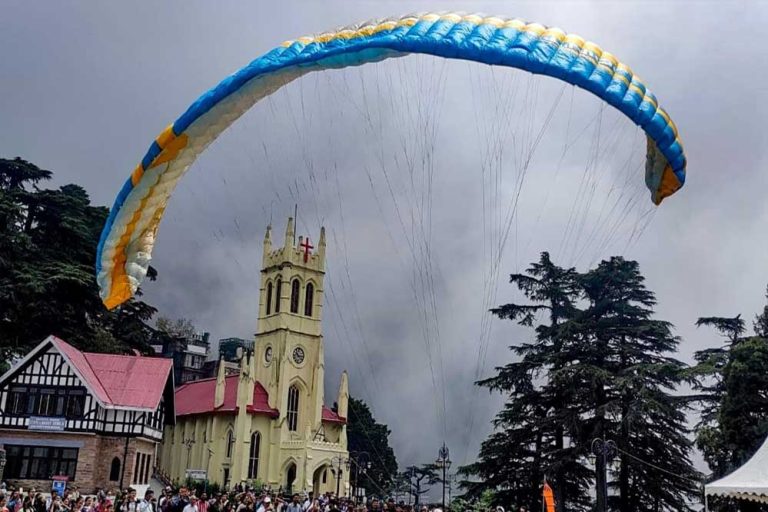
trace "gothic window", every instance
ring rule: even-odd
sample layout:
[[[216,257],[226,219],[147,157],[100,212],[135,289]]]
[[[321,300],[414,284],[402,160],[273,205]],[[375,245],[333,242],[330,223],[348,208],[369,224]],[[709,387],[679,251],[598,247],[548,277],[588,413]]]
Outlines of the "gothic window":
[[[299,304],[300,284],[298,279],[294,279],[292,282],[291,296],[290,307],[290,313],[298,313],[299,308]]]
[[[273,286],[272,282],[267,283],[266,298],[266,315],[270,315],[271,313],[272,294],[273,290]]]
[[[298,423],[299,399],[299,390],[296,385],[292,385],[288,391],[287,419],[289,431],[297,431]]]
[[[112,481],[118,481],[120,477],[120,473],[121,467],[120,459],[118,457],[114,457],[111,462],[109,480]]]
[[[233,450],[234,444],[234,436],[232,430],[228,430],[227,437],[226,456],[227,458],[231,458]]]
[[[259,452],[260,452],[260,432],[253,432],[251,437],[250,452],[248,472],[248,479],[256,479],[258,476]]]
[[[277,280],[276,291],[275,308],[275,312],[278,313],[280,312],[280,306],[281,296],[282,280],[283,279],[279,278]]]
[[[306,287],[305,296],[304,315],[310,317],[312,316],[313,301],[314,287],[312,283],[308,283]]]

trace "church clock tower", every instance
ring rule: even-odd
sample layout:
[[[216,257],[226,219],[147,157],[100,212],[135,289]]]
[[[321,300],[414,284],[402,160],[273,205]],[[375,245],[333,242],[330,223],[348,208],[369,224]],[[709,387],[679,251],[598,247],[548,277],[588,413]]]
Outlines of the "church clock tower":
[[[289,217],[282,248],[273,248],[271,226],[267,228],[263,246],[258,325],[255,341],[256,377],[265,387],[268,393],[270,406],[280,411],[278,426],[282,442],[312,441],[322,429],[324,394],[324,358],[321,322],[323,299],[323,283],[326,245],[325,231],[322,227],[316,248],[309,238],[299,237],[296,243],[294,220]]]
[[[325,231],[322,227],[315,247],[309,238],[295,237],[294,220],[289,218],[282,247],[273,249],[271,227],[267,228],[264,242],[259,297],[258,324],[253,350],[241,356],[239,375],[228,375],[222,360],[216,379],[204,379],[184,384],[175,391],[177,424],[169,426],[164,438],[161,467],[176,480],[185,478],[185,469],[206,467],[210,480],[230,486],[238,483],[259,481],[284,492],[313,490],[317,494],[328,491],[349,492],[349,470],[338,471],[338,466],[348,459],[346,426],[349,394],[348,375],[342,372],[335,409],[324,406],[324,352],[321,325],[326,247]]]

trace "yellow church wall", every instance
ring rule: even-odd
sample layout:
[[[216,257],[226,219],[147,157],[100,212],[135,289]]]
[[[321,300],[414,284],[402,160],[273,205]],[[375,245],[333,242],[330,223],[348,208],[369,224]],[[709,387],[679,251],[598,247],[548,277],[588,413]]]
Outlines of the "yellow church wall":
[[[301,248],[305,241],[300,237],[295,243],[293,221],[289,219],[283,248],[272,249],[271,227],[265,236],[261,276],[257,331],[253,352],[241,360],[237,396],[238,413],[213,413],[179,417],[175,426],[167,427],[161,450],[161,468],[175,480],[184,481],[186,469],[206,469],[211,482],[223,484],[227,473],[230,485],[247,481],[252,433],[259,432],[261,436],[257,479],[273,488],[285,488],[290,466],[297,465],[293,489],[300,491],[336,491],[337,483],[333,468],[344,467],[337,487],[343,494],[349,490],[346,463],[348,456],[345,426],[321,422],[324,399],[324,351],[321,330],[325,260],[325,234],[323,229],[315,251],[308,254]],[[247,413],[247,406],[253,402],[253,389],[258,380],[268,393],[269,406],[279,411],[280,417]],[[297,430],[291,431],[287,420],[289,388],[295,385],[299,391]],[[342,376],[338,394],[339,414],[346,416],[348,393],[347,373]],[[293,314],[290,310],[293,280],[299,282],[298,311]],[[308,282],[314,287],[311,314],[304,316]],[[217,380],[216,396],[223,397],[224,379],[222,374]],[[231,455],[226,455],[229,430],[235,437]],[[280,297],[276,297],[276,282],[282,280]],[[296,348],[303,350],[303,361],[297,361]],[[273,299],[269,302],[267,289],[272,283]],[[276,300],[281,305],[276,312]]]

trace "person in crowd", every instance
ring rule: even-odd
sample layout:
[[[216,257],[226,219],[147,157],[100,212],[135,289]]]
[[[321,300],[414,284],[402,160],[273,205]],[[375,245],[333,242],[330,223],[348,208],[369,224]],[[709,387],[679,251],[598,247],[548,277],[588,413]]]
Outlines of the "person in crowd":
[[[4,492],[0,491],[0,512],[9,512],[9,510],[7,506],[7,501],[6,496]]]
[[[193,493],[189,498],[189,503],[187,504],[183,510],[183,512],[199,512],[198,505],[198,498]]]
[[[270,512],[274,510],[272,503],[271,497],[268,495],[262,499],[261,503],[257,509],[257,512]]]
[[[298,493],[294,493],[290,502],[285,509],[285,512],[303,512],[303,507],[300,501],[300,496]]]
[[[201,512],[208,512],[209,503],[207,493],[203,492],[200,497],[199,501],[198,502],[198,511]]]
[[[35,512],[34,505],[34,498],[32,493],[29,493],[23,500],[20,512]]]
[[[136,489],[130,488],[123,494],[123,498],[119,508],[119,512],[138,512],[138,502],[136,498]]]
[[[36,493],[34,498],[33,507],[35,508],[35,512],[47,512],[47,504],[46,500],[41,493]]]
[[[139,502],[137,506],[137,512],[158,512],[156,509],[156,501],[154,495],[154,491],[151,489],[147,489],[144,496],[144,499]]]

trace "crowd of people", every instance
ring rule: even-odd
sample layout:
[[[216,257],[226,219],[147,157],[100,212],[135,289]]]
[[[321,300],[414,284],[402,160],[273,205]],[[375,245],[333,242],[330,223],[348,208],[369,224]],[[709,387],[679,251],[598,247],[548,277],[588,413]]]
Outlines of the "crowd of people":
[[[177,488],[167,487],[157,496],[150,488],[141,499],[135,489],[130,488],[120,493],[99,491],[94,495],[82,495],[76,486],[71,486],[60,495],[55,490],[46,494],[34,488],[24,489],[0,489],[0,512],[442,512],[441,508],[422,505],[413,506],[402,502],[396,503],[394,499],[381,500],[373,498],[364,503],[351,498],[339,497],[330,492],[315,496],[313,492],[305,493],[282,494],[266,490],[257,490],[239,487],[229,493],[216,493],[209,496],[206,492],[197,492],[186,487]]]

